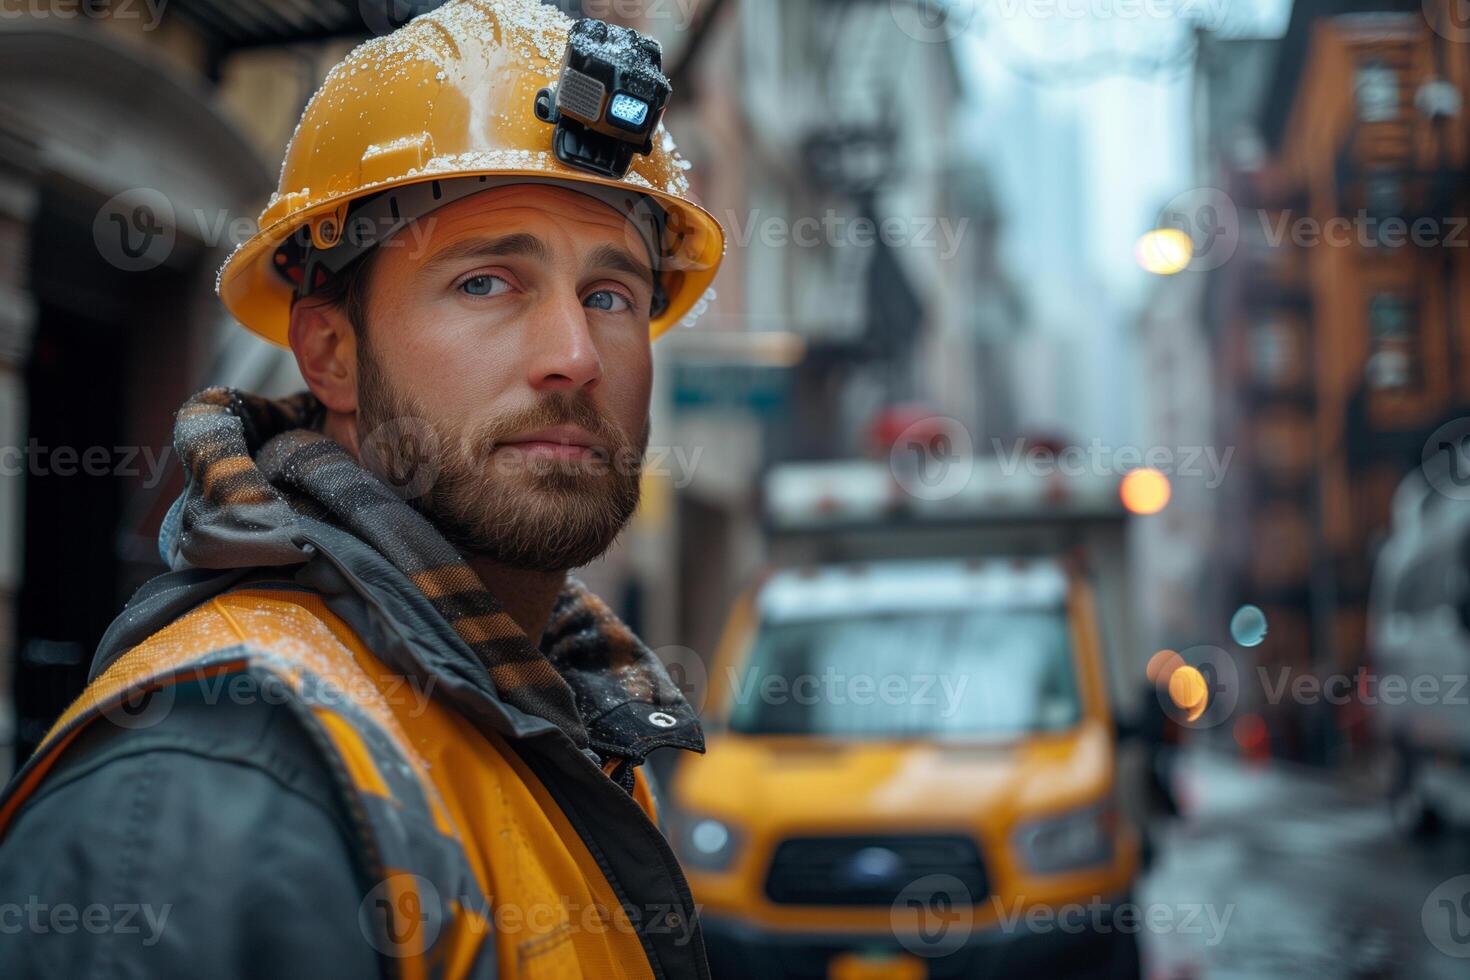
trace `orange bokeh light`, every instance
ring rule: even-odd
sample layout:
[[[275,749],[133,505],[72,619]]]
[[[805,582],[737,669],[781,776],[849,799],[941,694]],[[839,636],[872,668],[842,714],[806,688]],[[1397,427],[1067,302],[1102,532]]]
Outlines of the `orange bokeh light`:
[[[1168,679],[1167,686],[1169,694],[1175,705],[1186,713],[1186,720],[1192,722],[1198,719],[1208,706],[1208,687],[1204,677],[1198,669],[1186,664],[1175,669]]]
[[[1162,685],[1166,684],[1169,678],[1178,667],[1184,665],[1185,661],[1177,652],[1171,649],[1161,649],[1152,656],[1147,664],[1145,672],[1148,679],[1156,684]]]
[[[1151,468],[1139,468],[1131,471],[1125,475],[1120,485],[1120,494],[1124,507],[1133,514],[1146,515],[1158,513],[1167,505],[1171,497],[1172,490],[1167,476],[1158,470]]]

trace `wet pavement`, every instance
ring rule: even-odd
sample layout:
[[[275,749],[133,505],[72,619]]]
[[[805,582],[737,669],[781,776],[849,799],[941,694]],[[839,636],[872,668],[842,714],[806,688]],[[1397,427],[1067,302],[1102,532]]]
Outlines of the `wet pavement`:
[[[1176,926],[1142,932],[1146,975],[1152,978],[1430,978],[1470,978],[1470,834],[1450,831],[1429,845],[1410,844],[1394,832],[1386,806],[1369,794],[1355,792],[1313,770],[1275,765],[1256,767],[1199,751],[1185,756],[1176,782],[1184,815],[1159,829],[1157,858],[1137,893],[1141,906],[1162,908],[1161,920]]]

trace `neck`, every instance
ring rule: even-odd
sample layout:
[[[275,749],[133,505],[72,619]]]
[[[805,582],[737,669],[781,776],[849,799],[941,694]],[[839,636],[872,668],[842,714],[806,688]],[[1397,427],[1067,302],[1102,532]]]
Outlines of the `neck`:
[[[534,644],[538,644],[547,627],[553,607],[566,582],[566,572],[541,572],[512,568],[487,558],[466,555],[466,561],[479,577],[487,589],[504,607],[506,611]]]
[[[538,644],[547,627],[555,601],[566,584],[566,572],[539,572],[513,568],[486,558],[465,554],[466,561],[488,590],[504,607],[506,611],[534,644]],[[355,415],[328,411],[322,427],[323,432],[343,446],[356,458],[360,458]]]

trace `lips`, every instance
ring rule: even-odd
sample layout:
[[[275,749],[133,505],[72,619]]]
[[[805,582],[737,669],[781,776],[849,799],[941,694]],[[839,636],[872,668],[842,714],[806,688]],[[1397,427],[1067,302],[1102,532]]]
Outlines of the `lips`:
[[[528,453],[559,458],[580,458],[604,451],[595,438],[585,430],[577,426],[559,425],[516,435],[500,442],[501,447],[512,448]]]

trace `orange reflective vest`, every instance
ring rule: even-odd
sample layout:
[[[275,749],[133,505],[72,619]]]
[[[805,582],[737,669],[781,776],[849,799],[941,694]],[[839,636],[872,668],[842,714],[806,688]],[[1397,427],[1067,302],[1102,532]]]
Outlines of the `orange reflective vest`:
[[[393,973],[402,977],[648,978],[658,975],[704,975],[703,949],[691,907],[680,899],[644,908],[610,874],[606,851],[587,830],[587,814],[572,815],[523,756],[506,740],[388,669],[314,592],[248,585],[211,598],[116,659],[63,715],[0,803],[0,835],[70,743],[85,727],[107,721],[140,728],[167,711],[177,685],[194,682],[219,692],[229,685],[290,704],[320,749],[348,804],[357,851],[374,879],[360,909],[364,933]],[[669,854],[655,826],[653,801],[640,769],[631,796],[610,781],[594,805],[612,823],[639,830],[628,838],[633,846],[658,845],[650,854]],[[648,937],[659,931],[687,938],[689,960],[654,966],[660,946]],[[671,875],[687,898],[680,873]]]

